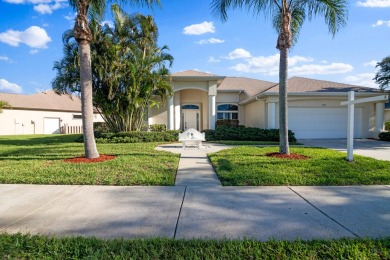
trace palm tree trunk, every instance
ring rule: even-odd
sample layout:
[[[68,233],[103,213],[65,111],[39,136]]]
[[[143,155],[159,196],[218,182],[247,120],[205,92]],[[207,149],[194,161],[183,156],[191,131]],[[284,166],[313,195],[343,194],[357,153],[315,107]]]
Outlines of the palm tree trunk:
[[[284,48],[280,50],[279,78],[279,127],[280,145],[279,149],[280,154],[290,154],[289,150],[288,133],[288,115],[287,110],[288,106],[287,97],[287,89],[288,67],[288,48]]]
[[[282,20],[280,33],[278,37],[277,43],[277,47],[280,51],[279,76],[279,127],[280,145],[279,150],[280,154],[285,154],[289,155],[288,128],[288,116],[287,89],[288,67],[288,51],[292,44],[291,19],[291,15],[287,1],[288,0],[282,0]]]
[[[80,82],[81,92],[82,116],[85,157],[89,159],[100,157],[96,147],[93,129],[93,108],[92,97],[93,93],[92,88],[92,77],[91,58],[90,43],[92,39],[92,35],[88,25],[88,12],[89,4],[88,0],[79,0],[77,3],[77,14],[73,31],[74,36],[78,44],[80,60]]]
[[[91,60],[90,43],[84,40],[78,42],[80,58],[80,80],[81,90],[82,116],[83,129],[84,139],[84,143],[85,157],[89,159],[94,158],[98,158],[99,154],[97,150],[94,136],[93,123],[94,114],[93,114],[92,91],[92,79]]]

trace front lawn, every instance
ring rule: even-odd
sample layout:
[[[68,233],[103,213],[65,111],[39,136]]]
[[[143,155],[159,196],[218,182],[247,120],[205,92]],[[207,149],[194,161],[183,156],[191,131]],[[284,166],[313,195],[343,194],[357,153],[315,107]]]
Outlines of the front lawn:
[[[306,160],[295,160],[274,158],[266,156],[267,153],[278,152],[279,147],[265,147],[242,146],[225,150],[209,155],[210,160],[214,167],[221,181],[224,186],[278,186],[287,185],[294,186],[307,185],[311,186],[320,185],[363,185],[390,184],[390,162],[378,160],[357,155],[354,162],[347,162],[345,153],[323,148],[315,148],[295,147],[290,149],[290,153],[295,153],[311,157]]]
[[[104,240],[93,238],[74,237],[70,238],[50,238],[42,236],[18,235],[2,234],[0,238],[0,258],[5,259],[390,259],[390,238],[376,239],[350,239],[328,240],[298,241],[274,241],[262,242],[251,240],[224,240],[220,241],[212,240],[195,240],[153,239],[140,239],[128,240],[124,239]]]
[[[174,185],[179,159],[179,155],[155,150],[157,143],[100,144],[98,144],[98,150],[100,154],[110,154],[118,156],[114,160],[97,163],[67,163],[62,160],[83,155],[84,151],[83,144],[74,142],[80,135],[27,135],[23,136],[0,136],[0,183],[50,184],[95,185]]]

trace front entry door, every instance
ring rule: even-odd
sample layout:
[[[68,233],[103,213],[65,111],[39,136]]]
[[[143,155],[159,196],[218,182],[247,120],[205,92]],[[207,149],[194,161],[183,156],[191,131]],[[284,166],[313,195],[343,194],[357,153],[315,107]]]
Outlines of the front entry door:
[[[182,117],[183,119],[183,129],[184,131],[191,128],[197,129],[199,132],[199,127],[200,115],[199,110],[191,109],[186,109],[184,110],[183,111]]]

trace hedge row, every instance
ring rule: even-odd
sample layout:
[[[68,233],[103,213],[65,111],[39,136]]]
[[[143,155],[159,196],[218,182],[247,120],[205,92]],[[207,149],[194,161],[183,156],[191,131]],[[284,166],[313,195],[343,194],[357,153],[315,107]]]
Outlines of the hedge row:
[[[390,131],[390,121],[386,122],[385,123],[385,130]]]
[[[153,142],[174,142],[178,140],[178,135],[181,131],[174,131],[154,132],[136,131],[131,132],[107,133],[95,132],[95,139],[97,143],[132,143]],[[82,136],[76,141],[83,142],[83,138]]]
[[[235,127],[222,126],[218,126],[215,130],[204,130],[206,137],[206,141],[227,140],[252,141],[272,141],[279,142],[279,129],[262,129],[258,128],[241,126]],[[289,130],[288,134],[289,136],[289,142],[296,142],[295,134]]]
[[[385,141],[390,141],[390,132],[381,132],[378,137],[379,137],[380,140]]]

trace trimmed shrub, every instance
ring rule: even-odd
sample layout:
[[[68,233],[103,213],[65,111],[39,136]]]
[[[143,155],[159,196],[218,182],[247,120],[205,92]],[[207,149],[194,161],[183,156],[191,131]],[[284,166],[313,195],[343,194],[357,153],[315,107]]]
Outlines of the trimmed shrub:
[[[241,126],[235,127],[222,126],[218,126],[215,130],[204,130],[205,135],[207,141],[220,140],[228,140],[251,141],[272,141],[279,142],[279,129],[262,129],[258,128]],[[289,129],[289,142],[296,142],[295,134]]]
[[[162,132],[167,130],[166,127],[166,125],[164,124],[153,124],[151,125],[150,126],[150,131],[155,132]]]
[[[386,122],[385,123],[385,130],[390,131],[390,121]]]
[[[390,132],[380,132],[378,136],[380,140],[385,141],[390,141]]]
[[[154,142],[173,142],[178,140],[178,135],[181,131],[171,130],[170,131],[158,132],[153,132],[137,131],[129,132],[109,133],[95,132],[95,139],[97,143],[131,143]],[[76,140],[78,142],[83,142],[83,136]]]
[[[220,119],[216,121],[216,127],[220,126],[224,126],[237,127],[239,124],[239,120],[237,119]]]

